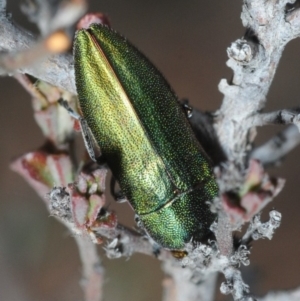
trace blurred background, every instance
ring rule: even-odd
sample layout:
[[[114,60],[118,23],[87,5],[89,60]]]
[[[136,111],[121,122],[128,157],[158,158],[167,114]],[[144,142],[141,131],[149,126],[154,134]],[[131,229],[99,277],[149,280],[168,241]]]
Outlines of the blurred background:
[[[0,175],[0,300],[11,301],[82,301],[82,293],[78,283],[81,275],[81,267],[75,242],[65,228],[49,215],[42,201],[21,177],[11,171],[9,165],[12,159],[43,144],[44,139],[34,121],[29,96],[13,78],[0,78],[1,99],[0,120],[0,163],[2,171]],[[192,105],[203,110],[215,111],[221,104],[222,96],[218,91],[217,86],[221,78],[231,78],[231,70],[224,65],[227,59],[226,48],[244,33],[240,18],[241,3],[239,1],[165,0],[155,2],[148,0],[104,0],[102,1],[90,1],[89,11],[101,11],[109,16],[112,26],[127,37],[155,63],[170,82],[180,98],[187,97]],[[283,214],[282,225],[277,231],[272,241],[263,240],[254,243],[251,255],[251,265],[243,270],[245,281],[251,285],[251,292],[261,295],[271,290],[290,289],[299,285],[300,263],[299,257],[300,245],[300,228],[299,224],[300,208],[299,196],[300,192],[300,165],[298,148],[289,155],[280,167],[271,169],[269,173],[287,179],[285,189],[265,211],[263,216],[267,219],[269,210],[274,207]],[[103,255],[103,263],[106,269],[105,300],[116,301],[149,301],[161,299],[162,272],[158,261],[141,255],[135,255],[129,259],[108,260]],[[289,43],[281,61],[268,97],[267,111],[299,106],[300,90],[300,63],[299,58],[300,40]],[[32,25],[28,23],[19,8],[20,1],[8,1],[9,9],[16,21],[32,31]],[[126,204],[116,205],[109,201],[116,210],[120,221],[133,226],[133,214]],[[257,144],[262,143],[281,128],[273,126],[258,130]],[[216,296],[217,300],[225,300],[224,296]],[[101,245],[98,250],[103,254]]]

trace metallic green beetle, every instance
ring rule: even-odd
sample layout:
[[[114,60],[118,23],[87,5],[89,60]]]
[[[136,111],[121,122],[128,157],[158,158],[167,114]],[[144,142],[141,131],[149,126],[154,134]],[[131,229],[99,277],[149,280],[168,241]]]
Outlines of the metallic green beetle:
[[[183,250],[186,243],[192,240],[201,241],[210,233],[209,228],[215,217],[209,210],[207,202],[212,201],[219,191],[210,166],[209,160],[194,135],[178,99],[162,75],[143,54],[142,54],[123,37],[108,27],[98,24],[93,24],[87,29],[79,30],[76,35],[74,46],[76,84],[81,110],[94,137],[101,150],[101,154],[119,183],[122,191],[132,206],[149,236],[161,246],[173,250]]]

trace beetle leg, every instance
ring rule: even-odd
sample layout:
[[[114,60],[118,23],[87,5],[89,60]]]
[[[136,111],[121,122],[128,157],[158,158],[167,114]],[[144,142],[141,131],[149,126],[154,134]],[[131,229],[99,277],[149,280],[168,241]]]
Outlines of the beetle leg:
[[[81,129],[85,147],[90,157],[93,161],[98,163],[99,165],[103,165],[104,161],[101,155],[99,146],[98,146],[92,133],[88,125],[86,120],[77,113],[69,106],[68,102],[62,99],[59,99],[58,101],[60,105],[64,107],[73,118],[77,120],[80,124]]]
[[[117,182],[114,176],[112,175],[110,183],[110,190],[111,194],[117,203],[123,203],[127,201],[126,197],[120,189],[117,192],[116,188]]]
[[[80,119],[78,120],[79,122],[81,127],[82,133],[83,138],[86,149],[90,157],[93,161],[98,163],[101,165],[103,164],[102,161],[103,158],[101,158],[100,149],[97,145],[89,127],[85,119],[80,116],[79,115]]]

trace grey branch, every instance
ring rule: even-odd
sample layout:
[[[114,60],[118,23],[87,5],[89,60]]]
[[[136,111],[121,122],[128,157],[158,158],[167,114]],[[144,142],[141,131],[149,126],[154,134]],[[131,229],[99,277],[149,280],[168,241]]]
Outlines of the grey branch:
[[[2,11],[0,15],[0,51],[2,54],[0,57],[0,63],[2,75],[6,73],[7,65],[12,65],[16,68],[14,72],[26,73],[70,92],[76,94],[73,63],[73,57],[69,54],[64,54],[52,55],[48,57],[44,57],[44,53],[38,52],[40,56],[28,58],[29,53],[29,49],[36,47],[38,38],[31,33],[17,26],[7,15],[5,9],[5,1],[1,2],[2,6]],[[32,64],[32,59],[40,58],[37,63]]]
[[[33,2],[27,3],[23,3],[21,6],[22,11],[27,15],[28,19],[35,23],[38,27],[42,35],[42,36],[46,36],[50,33],[63,28],[67,28],[72,25],[84,14],[87,9],[87,4],[85,0],[79,0],[73,1],[68,0],[58,1],[40,0],[36,0]]]
[[[201,286],[197,281],[197,279],[193,279],[193,271],[190,269],[184,269],[180,266],[172,264],[172,262],[164,262],[163,268],[167,276],[165,278],[163,284],[163,301],[181,301],[185,300],[194,301],[209,301],[213,300],[215,292],[215,288],[217,279],[217,274],[216,272],[208,274],[203,278],[201,280]]]
[[[249,126],[253,127],[254,126],[259,126],[276,124],[280,124],[284,125],[289,124],[293,124],[297,126],[300,130],[300,113],[299,115],[300,110],[298,109],[291,110],[283,109],[285,110],[281,110],[273,112],[258,114],[254,115],[253,117],[249,117]]]
[[[257,240],[263,238],[267,238],[271,240],[273,236],[275,230],[280,226],[281,220],[281,213],[275,210],[271,210],[269,213],[270,218],[267,222],[263,223],[261,222],[260,218],[260,214],[256,215],[252,220],[249,227],[248,228],[241,241],[242,246],[243,245],[247,245],[253,240]]]
[[[224,78],[219,85],[219,89],[224,95],[222,106],[218,111],[215,126],[216,132],[222,146],[229,160],[235,161],[239,165],[243,166],[246,163],[244,159],[250,144],[252,143],[255,137],[253,129],[248,127],[246,120],[249,116],[253,116],[265,106],[267,94],[283,51],[286,44],[291,40],[299,36],[300,30],[300,15],[299,8],[286,13],[286,4],[293,1],[282,0],[276,1],[244,0],[241,17],[244,25],[248,29],[243,39],[239,39],[230,46],[228,50],[229,59],[227,64],[234,72],[232,80],[228,82]]]
[[[268,141],[262,145],[258,147],[253,150],[250,156],[255,159],[259,160],[264,166],[274,165],[279,164],[284,157],[293,149],[300,144],[300,135],[299,130],[295,125],[291,125],[279,133]]]
[[[72,215],[70,209],[69,196],[65,189],[60,189],[56,187],[49,193],[48,197],[50,202],[48,207],[50,214],[54,216],[74,235],[78,248],[82,264],[83,272],[83,277],[81,282],[85,297],[84,301],[98,301],[102,300],[103,291],[102,288],[104,277],[104,270],[97,252],[97,245],[95,244],[88,238],[78,231],[72,219]]]
[[[92,242],[89,238],[82,236],[77,236],[76,234],[75,239],[78,247],[81,260],[83,267],[83,278],[81,282],[85,296],[85,300],[90,301],[97,301],[102,300],[103,294],[104,272],[97,250],[97,245]]]
[[[258,301],[298,301],[300,298],[300,287],[299,287],[294,290],[286,291],[271,292],[262,298],[259,298]]]
[[[95,234],[106,238],[110,241],[105,248],[108,258],[130,257],[134,253],[139,253],[150,256],[154,256],[156,253],[157,258],[161,260],[168,260],[173,259],[171,255],[167,250],[156,248],[151,244],[147,238],[140,234],[120,224],[118,224],[115,229],[111,230],[107,230],[104,228],[92,228]]]

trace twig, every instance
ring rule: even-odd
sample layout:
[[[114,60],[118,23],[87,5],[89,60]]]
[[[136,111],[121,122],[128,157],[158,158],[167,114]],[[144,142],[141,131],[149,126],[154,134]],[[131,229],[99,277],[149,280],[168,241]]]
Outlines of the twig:
[[[255,132],[249,128],[245,121],[249,116],[253,116],[265,106],[266,99],[266,95],[272,82],[273,78],[284,48],[289,41],[299,36],[300,28],[300,16],[299,9],[286,13],[286,4],[291,1],[285,0],[273,1],[243,0],[243,9],[241,17],[244,25],[248,29],[243,39],[240,39],[233,43],[228,50],[229,59],[227,65],[233,69],[234,74],[230,83],[223,79],[219,85],[219,89],[224,95],[222,106],[218,111],[215,122],[215,128],[221,144],[229,160],[235,161],[237,165],[244,167],[246,155],[250,145],[255,137]]]
[[[250,157],[258,160],[265,166],[281,163],[279,162],[293,149],[300,144],[300,137],[299,130],[295,125],[291,125],[279,133],[268,141],[262,145],[256,148],[251,152]]]
[[[2,13],[6,11],[6,8],[7,4],[6,0],[0,0],[0,13]]]
[[[146,237],[118,223],[114,230],[107,230],[104,228],[92,228],[96,235],[100,235],[101,237],[105,237],[111,241],[105,248],[108,258],[118,258],[122,256],[126,257],[130,257],[134,253],[139,253],[150,256],[154,256],[160,260],[169,260],[173,261],[174,259],[168,250],[159,248],[158,246],[155,248]]]
[[[53,85],[64,89],[72,93],[76,94],[73,64],[73,57],[69,54],[61,54],[43,58],[43,52],[39,64],[30,65],[14,70],[17,72],[29,74]],[[36,37],[32,34],[16,25],[7,15],[5,9],[5,1],[0,4],[2,4],[2,11],[0,11],[0,51],[4,53],[15,53],[15,56],[21,55],[22,51],[26,51],[36,44]],[[2,61],[9,60],[10,56],[3,55]],[[5,70],[1,70],[2,76],[6,71]],[[21,59],[19,60],[23,63]]]
[[[65,225],[74,236],[79,252],[83,268],[83,276],[81,282],[85,298],[83,299],[86,301],[101,301],[103,294],[104,270],[97,252],[97,245],[90,240],[85,234],[84,232],[80,232],[74,223],[71,212],[69,207],[70,205],[68,201],[69,200],[68,195],[64,189],[60,190],[56,189],[51,192],[48,196],[50,202],[48,208],[51,214],[55,216],[59,221]]]
[[[229,220],[229,218],[224,212],[220,212],[218,216],[218,222],[216,226],[216,228],[214,232],[215,233],[218,244],[219,249],[222,255],[229,256],[233,253],[233,241],[231,224]]]
[[[282,111],[279,119],[277,113],[256,115],[265,107],[267,94],[285,46],[289,41],[299,36],[300,28],[300,15],[297,8],[292,11],[286,11],[287,0],[270,1],[250,0],[244,0],[242,13],[241,17],[244,25],[247,29],[243,38],[235,41],[227,50],[229,58],[227,64],[233,71],[232,81],[220,80],[219,89],[224,95],[222,105],[215,115],[214,124],[215,130],[228,162],[219,166],[218,183],[223,207],[216,204],[216,208],[224,208],[218,211],[218,219],[222,222],[223,210],[229,216],[231,211],[233,216],[239,212],[243,215],[248,210],[251,214],[255,212],[253,204],[260,204],[260,209],[272,199],[282,187],[282,183],[277,185],[269,191],[267,187],[272,187],[272,180],[267,180],[268,185],[262,185],[265,179],[269,179],[263,171],[260,175],[254,172],[249,175],[248,191],[242,192],[241,188],[246,179],[249,155],[256,133],[255,126],[273,122],[289,123],[298,121],[294,114],[291,118],[286,111]],[[239,270],[233,265],[228,264],[223,270],[226,280],[222,287],[223,293],[231,293],[235,300],[251,299],[248,286],[243,283]],[[218,246],[232,246],[231,235],[225,236],[220,235],[216,237]],[[238,219],[232,219],[232,228],[239,225]],[[262,187],[258,189],[253,186],[255,182]],[[227,259],[232,251],[224,252]],[[248,209],[242,205],[248,205]]]
[[[259,298],[258,301],[298,301],[300,298],[300,287],[299,287],[294,290],[285,291],[271,292],[262,298]]]
[[[57,1],[39,0],[25,4],[22,4],[21,8],[23,12],[27,15],[28,19],[37,24],[42,36],[46,36],[50,33],[58,30],[63,28],[67,28],[72,25],[84,14],[87,9],[87,4],[85,0],[71,0]]]
[[[300,113],[299,115],[300,110],[298,109],[291,110],[283,109],[285,110],[280,110],[278,111],[260,114],[257,114],[252,117],[249,118],[249,125],[250,127],[255,126],[259,126],[276,124],[280,124],[284,125],[289,124],[293,124],[300,128]]]
[[[86,237],[77,235],[74,237],[78,247],[81,260],[83,267],[83,278],[81,282],[85,296],[85,301],[97,301],[102,300],[103,294],[103,288],[102,288],[104,281],[104,270],[101,264],[100,259],[97,252],[97,245],[92,242],[91,240]]]
[[[269,213],[270,218],[267,222],[263,223],[261,222],[260,218],[260,214],[256,215],[252,220],[246,232],[240,242],[241,245],[247,245],[253,240],[264,238],[272,239],[274,232],[280,225],[281,221],[281,213],[275,210],[271,210]]]
[[[184,269],[180,266],[175,266],[170,262],[166,262],[162,265],[164,270],[168,276],[163,280],[163,301],[181,301],[185,300],[194,301],[209,301],[213,300],[215,292],[215,288],[217,277],[217,273],[211,273],[205,276],[200,279],[194,278],[195,272],[190,269],[186,268]]]

